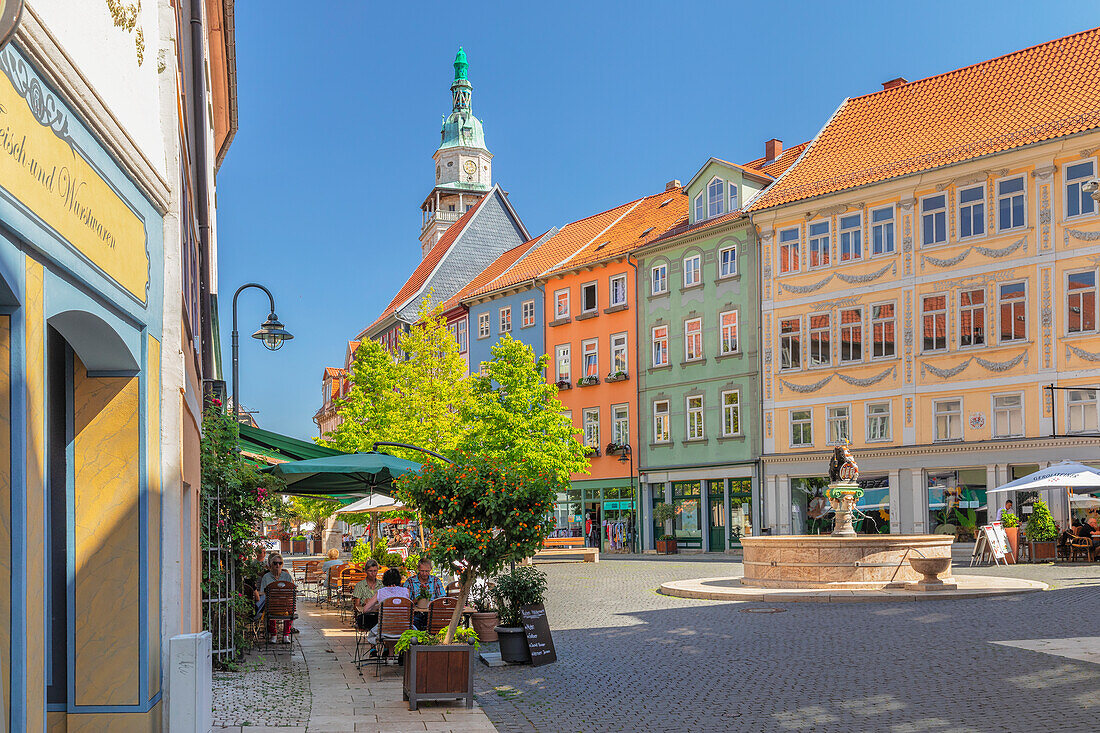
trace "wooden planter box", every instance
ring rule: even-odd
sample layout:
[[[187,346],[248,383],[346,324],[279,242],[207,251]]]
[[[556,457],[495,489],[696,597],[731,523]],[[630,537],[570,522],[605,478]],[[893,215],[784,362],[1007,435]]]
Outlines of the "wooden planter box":
[[[414,641],[405,654],[403,690],[403,698],[409,702],[409,710],[416,710],[420,701],[464,699],[466,708],[472,708],[474,696],[473,687],[475,648],[473,641],[463,645],[419,645]]]
[[[677,540],[656,540],[655,542],[657,554],[677,554]]]
[[[291,554],[306,554],[307,550],[306,548],[307,542],[306,540],[290,540],[291,548]]]
[[[1032,541],[1030,544],[1031,560],[1034,562],[1046,560],[1056,560],[1057,552],[1057,541]]]
[[[315,539],[310,541],[311,549],[311,553],[318,555],[323,554],[323,541],[319,539]]]

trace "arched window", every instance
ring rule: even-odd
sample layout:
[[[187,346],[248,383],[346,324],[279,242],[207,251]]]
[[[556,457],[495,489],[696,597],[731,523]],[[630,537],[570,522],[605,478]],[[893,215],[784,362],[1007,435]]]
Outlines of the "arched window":
[[[703,194],[699,193],[695,198],[694,204],[695,216],[695,221],[701,221],[705,219],[704,200]]]
[[[719,178],[715,178],[708,184],[707,191],[707,218],[712,218],[721,215],[724,211],[724,181]]]

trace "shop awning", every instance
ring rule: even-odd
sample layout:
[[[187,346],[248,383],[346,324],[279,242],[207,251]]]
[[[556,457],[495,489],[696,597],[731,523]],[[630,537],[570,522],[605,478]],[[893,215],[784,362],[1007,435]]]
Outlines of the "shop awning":
[[[241,424],[239,428],[239,444],[242,457],[248,462],[257,466],[270,466],[285,462],[341,455],[345,455],[343,452],[322,446],[315,443],[294,438],[266,430]]]

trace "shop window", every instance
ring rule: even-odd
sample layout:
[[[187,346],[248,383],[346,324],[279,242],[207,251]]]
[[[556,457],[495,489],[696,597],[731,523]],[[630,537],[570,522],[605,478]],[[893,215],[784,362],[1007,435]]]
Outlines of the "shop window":
[[[1025,186],[1023,176],[997,182],[998,228],[1002,231],[1020,228],[1025,225]]]
[[[868,403],[866,407],[867,427],[867,442],[886,442],[891,440],[891,402],[880,402],[878,403]]]
[[[985,308],[984,299],[985,291],[980,289],[960,291],[960,347],[985,345]]]
[[[801,362],[801,319],[796,318],[780,321],[780,370],[796,370],[800,368]]]
[[[857,214],[842,216],[839,223],[840,227],[839,234],[839,257],[842,262],[862,259],[863,255],[862,244],[862,216]]]
[[[933,408],[935,423],[935,442],[946,442],[962,440],[961,400],[942,400],[933,402]]]
[[[687,396],[686,401],[687,440],[701,440],[705,438],[704,429],[704,421],[703,400],[702,396]]]
[[[891,303],[872,305],[872,358],[889,358],[895,356],[896,350],[896,326],[895,305]]]
[[[888,475],[864,475],[857,481],[864,494],[858,499],[857,506],[860,514],[853,518],[853,527],[858,534],[888,534],[890,530],[889,487]]]
[[[999,317],[999,338],[1001,342],[1023,340],[1027,339],[1027,318],[1026,287],[1024,282],[1001,284],[998,289],[999,299],[998,307]]]
[[[667,292],[668,287],[667,272],[667,264],[663,264],[652,267],[651,271],[651,294],[655,295]]]
[[[753,535],[752,522],[752,504],[751,481],[747,479],[730,479],[729,484],[729,538],[731,544],[740,544],[740,538]]]
[[[790,411],[790,427],[791,437],[790,441],[792,447],[810,447],[813,445],[812,430],[812,409],[801,409]]]
[[[932,533],[954,535],[957,541],[972,541],[976,539],[978,529],[988,521],[986,493],[986,469],[982,467],[929,473],[927,481],[929,528]]]
[[[824,477],[793,477],[790,484],[791,514],[791,534],[828,534],[833,530],[834,516],[830,504],[824,493],[828,485],[828,479]]]
[[[862,361],[862,308],[857,308],[840,310],[840,361],[846,363]]]
[[[827,445],[835,446],[848,444],[851,440],[850,419],[850,406],[830,406],[827,412]]]
[[[778,246],[779,271],[781,274],[800,271],[800,239],[798,227],[780,231]]]
[[[809,366],[814,367],[827,366],[831,364],[831,315],[827,314],[814,314],[810,315],[809,350]]]
[[[652,328],[652,363],[653,367],[667,366],[669,362],[668,355],[668,326],[657,326]]]
[[[666,443],[670,441],[670,428],[669,401],[665,400],[661,400],[653,402],[654,429],[654,443]]]
[[[1015,437],[1024,435],[1023,397],[1021,393],[993,395],[993,420],[992,433],[994,437]]]
[[[1069,433],[1094,433],[1098,430],[1097,389],[1071,389],[1066,392],[1067,398],[1067,424]]]
[[[894,207],[890,206],[871,211],[872,256],[893,253],[895,248],[894,243]]]
[[[674,521],[674,533],[679,544],[688,547],[702,548],[701,503],[701,481],[681,481],[672,483],[672,498],[674,507],[677,511]]]
[[[727,437],[740,435],[740,403],[738,390],[722,391],[722,434]]]
[[[946,194],[940,194],[926,198],[921,201],[922,229],[922,245],[928,245],[944,244],[947,240],[946,231]]]
[[[984,234],[985,219],[984,208],[985,187],[981,185],[959,190],[959,238],[961,239]]]
[[[923,326],[923,351],[927,352],[941,350],[945,350],[947,346],[946,325],[946,296],[942,295],[933,295],[922,298]]]
[[[1090,332],[1096,331],[1097,287],[1095,270],[1071,273],[1067,277],[1067,333]]]
[[[811,224],[809,228],[808,246],[809,254],[809,265],[811,269],[830,265],[830,224],[827,220]]]

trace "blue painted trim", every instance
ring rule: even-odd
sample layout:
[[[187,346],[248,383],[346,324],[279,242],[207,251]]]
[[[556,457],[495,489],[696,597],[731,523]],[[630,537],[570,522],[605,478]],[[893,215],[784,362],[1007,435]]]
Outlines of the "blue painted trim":
[[[149,527],[149,506],[147,460],[148,410],[148,346],[147,329],[142,329],[141,334],[141,354],[142,378],[138,379],[139,414],[138,420],[139,470],[139,593],[139,700],[146,701],[149,697],[149,643],[148,620],[149,580]]]
[[[10,687],[11,691],[10,730],[19,731],[26,729],[27,667],[27,611],[26,600],[27,578],[27,505],[26,500],[27,456],[26,434],[28,428],[26,394],[26,313],[23,307],[12,313],[11,335],[12,383],[17,386],[12,389],[12,455],[17,458],[11,462],[12,476],[12,563],[11,676]],[[25,268],[20,283],[21,300],[25,301]]]
[[[66,601],[67,607],[66,616],[67,636],[66,661],[67,683],[66,706],[75,700],[75,594],[76,572],[75,521],[75,364],[71,348],[66,341],[66,377],[65,381],[66,417],[65,437],[66,441],[65,455],[66,477],[66,515],[65,520],[66,542]]]
[[[141,370],[88,370],[87,375],[91,378],[131,378],[140,376],[142,374]],[[145,358],[143,354],[143,359]]]
[[[69,707],[67,713],[72,714],[117,713],[143,713],[148,712],[154,708],[162,699],[162,693],[159,692],[148,701],[135,705],[74,705]]]

